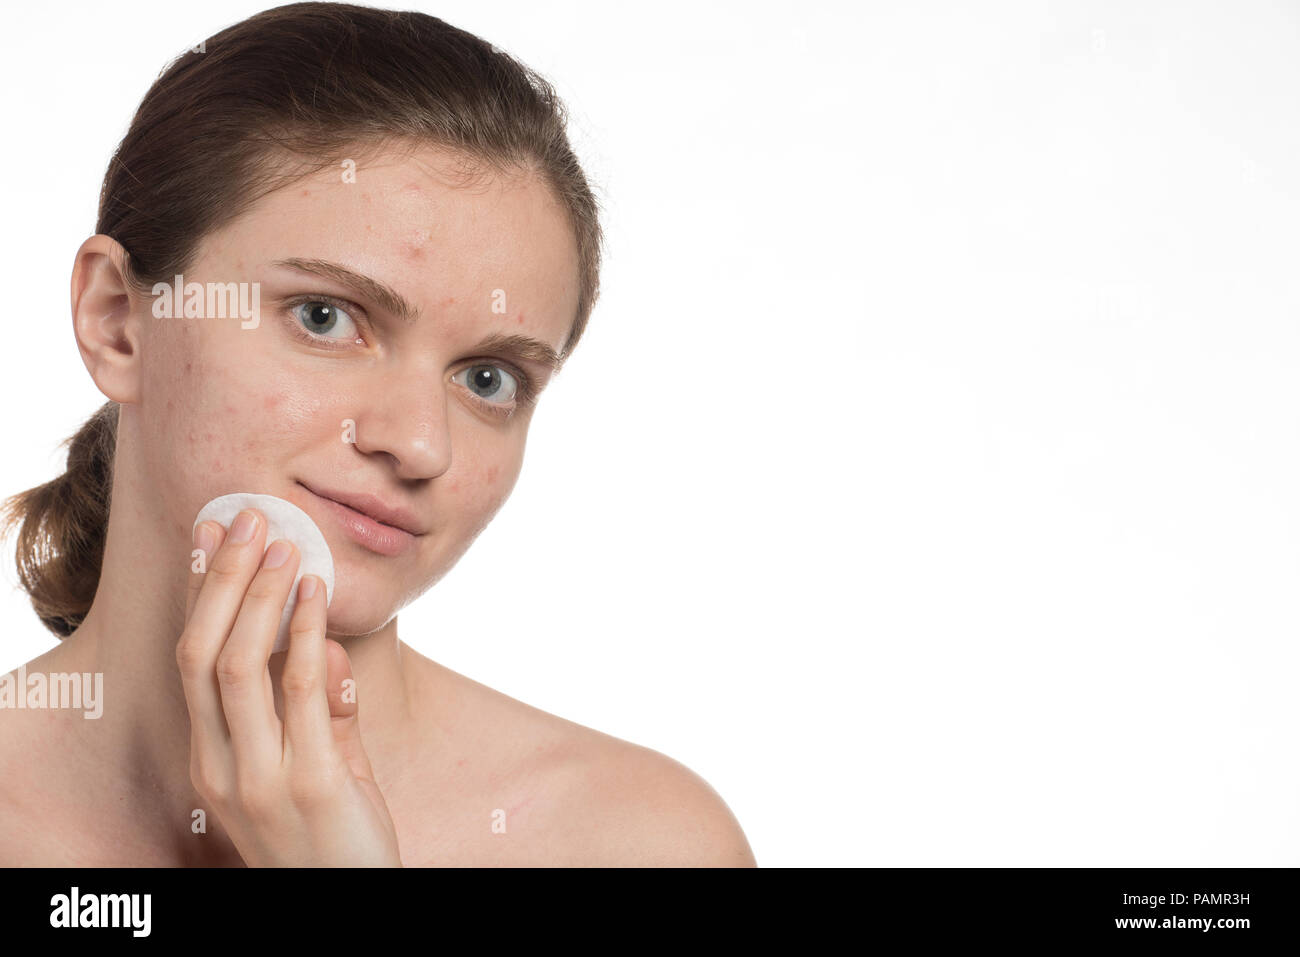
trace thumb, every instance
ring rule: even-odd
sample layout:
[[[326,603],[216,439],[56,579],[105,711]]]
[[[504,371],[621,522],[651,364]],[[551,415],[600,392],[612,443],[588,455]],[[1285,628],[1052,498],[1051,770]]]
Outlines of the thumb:
[[[326,643],[327,677],[328,699],[333,736],[354,776],[369,781],[374,781],[373,771],[362,744],[358,716],[358,690],[347,652],[339,642],[329,639]]]

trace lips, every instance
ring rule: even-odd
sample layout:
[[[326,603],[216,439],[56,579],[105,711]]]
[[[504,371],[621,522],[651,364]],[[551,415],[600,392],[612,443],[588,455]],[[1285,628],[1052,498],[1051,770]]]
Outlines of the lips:
[[[403,531],[415,536],[426,534],[428,529],[413,510],[403,506],[386,503],[373,493],[357,493],[330,489],[320,486],[314,486],[300,480],[299,484],[320,498],[326,499],[359,513],[377,523]]]

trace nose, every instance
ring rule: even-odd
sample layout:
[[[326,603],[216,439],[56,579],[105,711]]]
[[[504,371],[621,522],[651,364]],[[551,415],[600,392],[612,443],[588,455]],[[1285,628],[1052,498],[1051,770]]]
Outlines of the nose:
[[[355,446],[358,451],[370,455],[383,454],[393,459],[397,476],[403,479],[431,479],[443,474],[451,464],[451,439],[448,419],[447,386],[426,369],[394,369],[376,388],[374,393],[357,413],[355,428]]]

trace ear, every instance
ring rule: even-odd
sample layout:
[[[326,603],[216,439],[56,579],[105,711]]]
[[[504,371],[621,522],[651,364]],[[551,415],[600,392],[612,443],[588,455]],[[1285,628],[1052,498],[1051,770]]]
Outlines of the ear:
[[[71,303],[74,332],[83,361],[97,387],[107,398],[120,403],[138,403],[140,392],[140,334],[139,319],[133,315],[133,291],[126,277],[126,252],[120,244],[106,235],[98,234],[86,239],[75,256],[71,285]]]

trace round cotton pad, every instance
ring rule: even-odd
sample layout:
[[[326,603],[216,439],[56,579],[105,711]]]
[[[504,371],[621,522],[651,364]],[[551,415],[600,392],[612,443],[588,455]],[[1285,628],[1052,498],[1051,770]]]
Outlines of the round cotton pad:
[[[297,602],[297,587],[304,574],[315,574],[325,583],[327,605],[332,599],[334,584],[334,568],[331,554],[325,538],[310,516],[296,505],[275,496],[251,493],[231,493],[214,499],[201,508],[193,527],[212,519],[228,529],[239,512],[247,508],[255,508],[261,511],[269,524],[264,544],[268,547],[278,539],[288,540],[296,546],[300,554],[300,562],[282,617],[272,653],[284,651],[288,648],[290,622]]]

